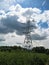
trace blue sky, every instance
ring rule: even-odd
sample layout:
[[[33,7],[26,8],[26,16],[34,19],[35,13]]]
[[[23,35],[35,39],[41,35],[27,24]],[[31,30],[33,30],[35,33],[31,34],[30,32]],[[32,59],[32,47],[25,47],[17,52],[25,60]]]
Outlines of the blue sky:
[[[49,0],[24,0],[24,2],[20,3],[22,2],[18,3],[23,7],[25,8],[28,7],[33,7],[31,8],[36,7],[43,10],[48,10],[49,8]]]
[[[11,46],[16,45],[24,46],[23,45],[23,44],[16,44],[21,42],[22,43],[24,42],[24,40],[25,36],[23,32],[25,31],[26,21],[27,23],[27,19],[28,15],[30,18],[29,18],[31,22],[33,27],[32,32],[32,33],[33,46],[38,46],[42,45],[46,47],[47,48],[49,48],[49,0],[0,0],[0,46],[7,45],[13,45]],[[32,23],[33,18],[35,21],[35,23]],[[36,30],[35,28],[36,26]]]
[[[6,0],[0,0],[0,3],[2,3],[0,4],[0,7],[2,7],[3,6],[4,7],[4,5],[6,5],[6,4],[4,4],[6,2],[8,7],[10,5],[11,6],[11,5],[16,5],[18,2],[20,5],[25,8],[27,7],[32,7],[33,9],[35,7],[39,8],[39,9],[42,9],[42,10],[48,10],[49,9],[49,0],[12,0],[12,1],[10,0],[7,1]],[[4,5],[1,5],[3,3]],[[2,8],[1,8],[2,9]]]

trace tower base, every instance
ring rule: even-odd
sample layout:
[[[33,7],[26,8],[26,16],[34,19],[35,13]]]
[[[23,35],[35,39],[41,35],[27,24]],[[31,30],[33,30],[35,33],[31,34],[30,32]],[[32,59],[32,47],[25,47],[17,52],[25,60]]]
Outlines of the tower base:
[[[33,46],[30,42],[29,44],[25,43],[24,45],[23,43],[23,47],[27,49],[32,49],[33,47]]]

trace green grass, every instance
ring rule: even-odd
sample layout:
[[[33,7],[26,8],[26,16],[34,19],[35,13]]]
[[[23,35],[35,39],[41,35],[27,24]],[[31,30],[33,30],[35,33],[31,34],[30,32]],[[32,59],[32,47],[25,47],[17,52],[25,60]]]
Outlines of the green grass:
[[[41,53],[34,53],[30,51],[20,50],[14,50],[16,51],[12,50],[11,52],[7,51],[0,51],[0,65],[42,65],[40,64],[45,65],[46,65],[46,62],[48,64],[49,55],[48,55]]]

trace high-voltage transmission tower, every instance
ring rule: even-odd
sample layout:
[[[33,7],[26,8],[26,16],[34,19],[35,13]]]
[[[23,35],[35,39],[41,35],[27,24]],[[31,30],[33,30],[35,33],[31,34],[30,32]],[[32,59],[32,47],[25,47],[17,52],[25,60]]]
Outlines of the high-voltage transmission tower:
[[[25,35],[24,44],[26,44],[26,46],[24,46],[30,48],[32,44],[32,40],[31,33],[33,27],[30,20],[27,20],[25,30]],[[35,22],[33,18],[32,22]]]

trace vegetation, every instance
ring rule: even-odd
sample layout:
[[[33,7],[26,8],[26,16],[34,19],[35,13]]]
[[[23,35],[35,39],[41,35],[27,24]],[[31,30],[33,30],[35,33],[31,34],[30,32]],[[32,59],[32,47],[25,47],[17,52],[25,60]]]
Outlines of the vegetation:
[[[6,47],[3,46],[1,47],[0,48],[0,65],[49,65],[49,49],[45,49],[44,47],[38,47],[31,49],[33,50],[28,50],[23,48],[14,46],[15,47],[10,47],[4,46]]]

